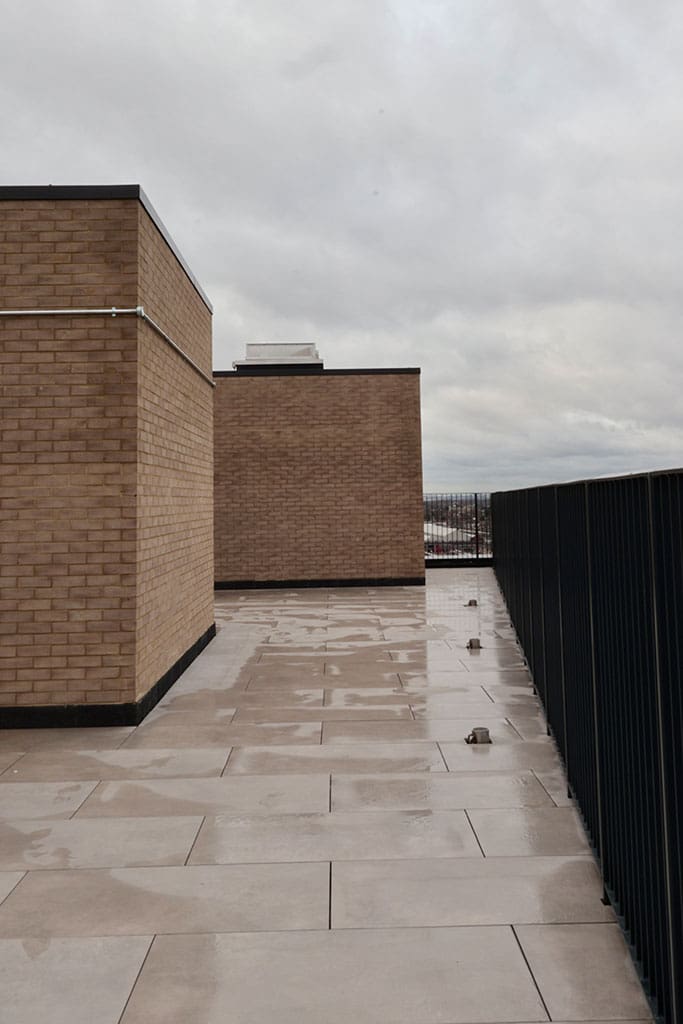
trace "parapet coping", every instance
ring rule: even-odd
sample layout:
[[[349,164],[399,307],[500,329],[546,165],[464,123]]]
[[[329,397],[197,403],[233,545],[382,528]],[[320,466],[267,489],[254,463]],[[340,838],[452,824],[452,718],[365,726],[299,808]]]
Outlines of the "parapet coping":
[[[235,370],[213,370],[213,378],[240,378],[250,376],[278,376],[301,375],[330,376],[361,375],[420,375],[421,369],[417,367],[383,368],[360,368],[326,369],[316,364],[284,364],[268,364],[260,366],[241,366]]]
[[[139,184],[131,185],[102,185],[80,186],[55,185],[39,186],[0,186],[0,201],[31,200],[35,201],[48,200],[99,200],[136,199],[140,202],[175,257],[208,310],[213,314],[213,306],[185,260],[149,199]]]
[[[517,488],[511,488],[505,491],[490,492],[492,496],[546,490],[583,485],[603,484],[667,476],[683,475],[683,467],[672,467],[655,470],[645,470],[627,473],[561,481],[547,484],[540,484]]]

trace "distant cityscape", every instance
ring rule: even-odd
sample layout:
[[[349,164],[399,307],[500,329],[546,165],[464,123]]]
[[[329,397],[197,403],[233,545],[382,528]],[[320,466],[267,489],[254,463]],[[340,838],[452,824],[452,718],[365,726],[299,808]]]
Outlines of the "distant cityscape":
[[[431,558],[467,558],[490,557],[492,552],[490,497],[488,493],[430,493],[424,495],[424,534],[425,556]]]

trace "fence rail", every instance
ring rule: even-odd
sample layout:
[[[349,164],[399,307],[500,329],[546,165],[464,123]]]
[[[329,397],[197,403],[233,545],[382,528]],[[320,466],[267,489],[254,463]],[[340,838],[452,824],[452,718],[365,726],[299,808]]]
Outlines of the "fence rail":
[[[491,538],[490,494],[478,492],[459,492],[455,493],[424,493],[424,536],[425,558],[428,563],[435,565],[447,563],[454,564],[489,561],[492,557]]]
[[[668,1024],[683,1023],[683,470],[492,494],[494,567],[550,725],[566,765],[570,786],[581,810],[602,871],[605,890],[621,922],[656,1014]]]

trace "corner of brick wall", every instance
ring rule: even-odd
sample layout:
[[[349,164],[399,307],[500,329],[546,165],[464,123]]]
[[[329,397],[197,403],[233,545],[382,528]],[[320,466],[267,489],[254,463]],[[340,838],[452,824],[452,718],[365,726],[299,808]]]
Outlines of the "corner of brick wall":
[[[212,479],[212,389],[163,340],[135,316],[0,318],[1,488],[0,707],[129,703],[141,697],[209,629],[213,622]],[[132,308],[141,304],[209,374],[211,366],[211,315],[139,200],[58,200],[0,200],[0,287],[4,309]]]
[[[213,388],[141,320],[138,329],[138,360],[137,565],[136,582],[137,606],[136,695],[140,697],[213,625]],[[203,370],[211,376],[211,314],[144,208],[139,206],[140,300],[146,311]]]

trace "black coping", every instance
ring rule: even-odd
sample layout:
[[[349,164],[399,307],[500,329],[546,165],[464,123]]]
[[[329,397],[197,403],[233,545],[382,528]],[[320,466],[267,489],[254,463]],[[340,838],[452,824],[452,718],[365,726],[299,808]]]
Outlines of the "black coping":
[[[425,586],[425,576],[418,577],[346,578],[333,579],[277,580],[216,581],[214,585],[215,590],[270,589],[331,588],[352,587],[403,586]]]
[[[504,491],[491,492],[491,496],[495,494],[505,494],[545,490],[573,486],[581,484],[602,484],[625,480],[630,480],[638,478],[655,478],[661,476],[678,475],[683,474],[683,467],[674,467],[666,469],[642,471],[633,473],[626,473],[609,476],[604,476],[562,481],[548,484],[532,485],[520,488],[514,488]]]
[[[6,729],[64,727],[135,726],[140,723],[201,652],[216,635],[215,622],[164,674],[139,701],[123,704],[31,706],[0,708],[0,727]]]
[[[43,186],[0,186],[0,201],[33,200],[97,200],[120,199],[137,199],[143,206],[181,266],[200,297],[210,312],[214,310],[208,298],[187,264],[161,219],[140,185],[131,185],[103,185],[81,186],[51,185]]]
[[[420,375],[421,369],[416,367],[382,368],[326,369],[317,364],[264,364],[266,365],[241,366],[234,370],[213,370],[213,378],[233,378],[249,376],[330,375],[386,375],[407,374]]]

